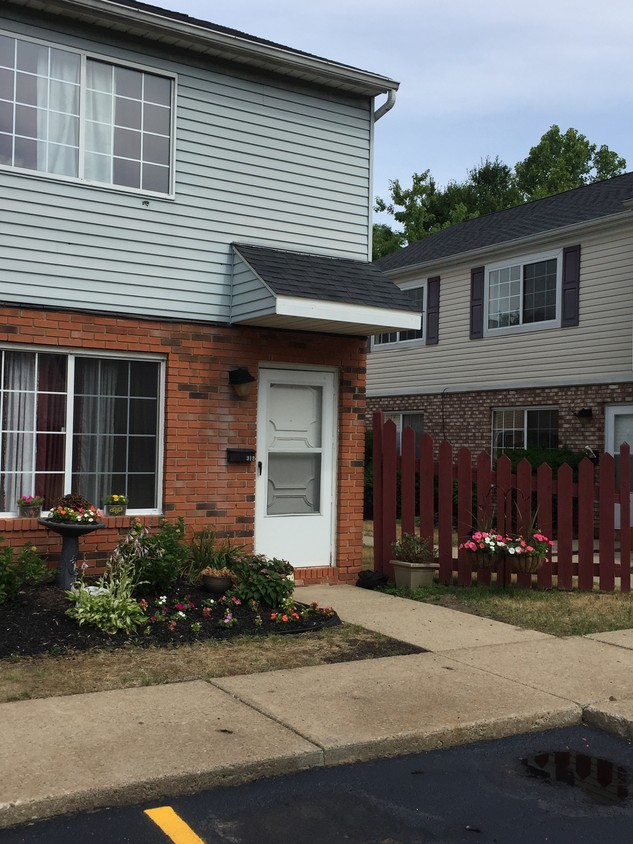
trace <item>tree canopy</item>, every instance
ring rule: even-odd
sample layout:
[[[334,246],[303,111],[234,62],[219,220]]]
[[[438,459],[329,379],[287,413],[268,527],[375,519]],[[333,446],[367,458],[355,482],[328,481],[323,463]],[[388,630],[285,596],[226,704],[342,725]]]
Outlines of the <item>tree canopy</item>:
[[[619,175],[626,170],[626,160],[604,145],[598,147],[572,127],[562,134],[558,125],[552,125],[526,157],[512,168],[497,158],[487,158],[468,172],[468,177],[464,182],[451,181],[443,188],[439,188],[429,170],[413,174],[410,187],[404,187],[397,179],[390,182],[390,201],[376,197],[375,211],[389,213],[402,228],[394,229],[384,223],[374,225],[373,259],[376,259],[458,222]]]

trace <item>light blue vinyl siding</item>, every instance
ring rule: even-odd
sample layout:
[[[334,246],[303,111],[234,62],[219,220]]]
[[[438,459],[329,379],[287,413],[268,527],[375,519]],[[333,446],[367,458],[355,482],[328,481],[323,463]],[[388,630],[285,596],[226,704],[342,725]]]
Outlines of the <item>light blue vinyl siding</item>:
[[[366,260],[369,224],[371,101],[261,77],[250,79],[221,70],[192,66],[94,41],[88,33],[84,39],[38,29],[17,20],[0,22],[0,29],[80,49],[110,60],[136,63],[147,69],[177,74],[176,127],[176,192],[173,200],[8,170],[0,168],[0,295],[4,301],[75,306],[91,310],[114,310],[124,313],[228,321],[232,267],[231,242],[245,242]]]
[[[233,300],[231,308],[231,320],[237,320],[241,317],[247,316],[252,318],[275,313],[275,297],[248,265],[244,261],[239,254],[235,253],[234,257],[233,286]]]

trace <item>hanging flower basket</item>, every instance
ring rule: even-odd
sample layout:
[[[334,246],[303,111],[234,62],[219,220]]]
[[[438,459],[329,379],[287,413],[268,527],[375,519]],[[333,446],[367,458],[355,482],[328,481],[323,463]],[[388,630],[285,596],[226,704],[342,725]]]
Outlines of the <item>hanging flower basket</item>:
[[[474,570],[494,570],[501,559],[499,553],[491,553],[481,550],[474,551],[466,549],[467,557],[471,565]]]
[[[518,573],[536,573],[544,563],[545,557],[527,554],[521,555],[508,555],[513,572],[514,571]]]

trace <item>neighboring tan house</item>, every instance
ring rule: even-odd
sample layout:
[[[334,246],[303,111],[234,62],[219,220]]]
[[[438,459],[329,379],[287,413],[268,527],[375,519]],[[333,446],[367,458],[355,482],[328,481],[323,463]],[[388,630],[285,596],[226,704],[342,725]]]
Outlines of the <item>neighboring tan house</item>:
[[[478,452],[530,447],[606,450],[617,454],[619,442],[633,442],[633,177],[632,173],[451,226],[375,262],[425,312],[422,329],[377,333],[368,360],[368,411],[381,409],[401,427],[405,425]]]
[[[387,78],[133,0],[4,0],[0,13],[0,419],[0,532],[14,546],[28,540],[55,551],[60,543],[31,520],[17,519],[17,497],[42,494],[47,509],[62,494],[74,490],[100,506],[108,493],[126,493],[130,500],[127,518],[107,519],[105,529],[81,541],[90,562],[102,562],[133,516],[155,525],[162,516],[184,517],[188,530],[210,528],[256,551],[285,558],[300,568],[303,580],[350,580],[361,565],[365,363],[368,334],[414,328],[420,321],[406,297],[369,261],[373,123],[391,107],[398,84]]]

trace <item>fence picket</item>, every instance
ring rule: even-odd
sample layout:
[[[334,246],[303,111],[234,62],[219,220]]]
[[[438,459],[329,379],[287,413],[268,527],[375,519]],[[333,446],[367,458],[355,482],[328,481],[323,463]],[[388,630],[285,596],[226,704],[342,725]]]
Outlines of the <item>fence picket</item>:
[[[573,545],[572,541],[573,535],[573,472],[569,465],[565,464],[558,469],[557,482],[558,529],[557,534],[557,571],[558,579],[557,584],[559,589],[571,590],[573,586],[573,568],[572,561]]]
[[[493,510],[493,485],[490,453],[482,452],[477,457],[476,483],[477,487],[477,519],[473,526],[481,530],[488,529],[492,526]],[[489,585],[491,581],[491,571],[487,569],[477,573],[477,583],[481,585]],[[461,536],[462,542],[466,537],[466,532]]]
[[[433,453],[433,441],[430,435],[426,434],[422,438],[420,445],[419,474],[420,498],[419,504],[420,510],[420,535],[428,539],[429,543],[434,544],[434,516],[436,511],[434,486],[435,472]]]
[[[387,574],[389,578],[393,580],[393,567],[389,562],[392,557],[391,552],[391,547],[396,538],[397,494],[397,472],[396,427],[392,420],[387,420],[383,429],[383,463],[382,486],[383,494],[382,498],[383,514],[382,559],[382,571]]]
[[[415,433],[412,428],[406,427],[402,433],[401,484],[401,525],[402,533],[415,534],[415,528]]]
[[[472,526],[473,515],[472,510],[472,465],[471,452],[466,448],[460,448],[457,455],[458,505],[457,531],[459,537],[465,537]],[[472,570],[471,563],[462,549],[458,554],[458,585],[463,586],[472,584]]]
[[[589,459],[585,458],[580,463],[578,469],[578,589],[591,592],[593,586],[594,569],[593,564],[594,514],[594,466]]]
[[[631,586],[631,549],[630,476],[630,449],[629,444],[624,443],[620,446],[619,465],[619,487],[620,509],[620,588],[623,593],[629,593]]]
[[[383,504],[382,473],[384,415],[382,411],[375,411],[372,416],[373,432],[372,465],[373,515],[373,558],[375,571],[383,572],[383,525],[385,516]]]
[[[516,481],[516,519],[517,533],[524,536],[528,535],[532,527],[532,466],[526,459],[522,459],[517,466]],[[520,573],[517,576],[517,584],[528,589],[532,583],[532,574]]]
[[[612,592],[615,587],[614,556],[615,552],[614,533],[615,499],[615,462],[612,454],[604,453],[600,456],[599,467],[600,488],[599,507],[599,583],[601,591]]]
[[[497,461],[496,478],[497,529],[501,534],[506,535],[512,532],[512,469],[510,459],[505,455],[501,455]],[[507,555],[503,555],[498,574],[498,582],[505,586],[510,585],[512,572],[507,559]]]
[[[438,457],[438,538],[440,570],[439,574],[440,582],[446,585],[451,584],[453,569],[452,548],[453,486],[452,482],[453,476],[453,453],[451,443],[444,440],[439,446]]]
[[[537,470],[537,496],[536,525],[542,533],[551,539],[554,535],[552,520],[552,470],[548,464],[541,464]],[[552,588],[552,556],[551,551],[537,574],[537,584],[539,588],[548,589]]]

